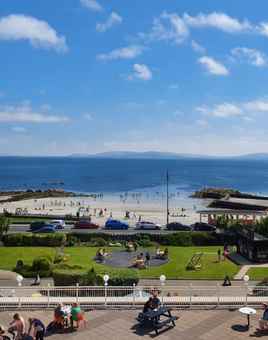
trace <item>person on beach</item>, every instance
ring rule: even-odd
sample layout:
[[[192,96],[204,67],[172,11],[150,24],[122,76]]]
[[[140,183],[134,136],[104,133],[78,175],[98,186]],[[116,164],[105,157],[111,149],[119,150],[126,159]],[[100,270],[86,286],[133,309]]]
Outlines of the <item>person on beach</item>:
[[[29,326],[28,333],[26,334],[30,335],[32,330],[33,330],[33,338],[36,340],[42,340],[44,339],[45,331],[45,327],[43,323],[43,322],[38,319],[34,318],[30,318],[28,319],[29,323]]]

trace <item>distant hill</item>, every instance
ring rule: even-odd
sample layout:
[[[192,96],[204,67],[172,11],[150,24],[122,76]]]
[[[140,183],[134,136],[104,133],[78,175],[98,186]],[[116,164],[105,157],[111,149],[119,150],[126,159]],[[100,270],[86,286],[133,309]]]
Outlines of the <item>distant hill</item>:
[[[169,159],[202,158],[215,158],[212,156],[207,156],[191,154],[183,154],[167,152],[148,151],[144,152],[119,151],[112,151],[110,152],[106,152],[89,155],[90,154],[74,154],[69,156],[71,157],[75,157],[80,158],[78,157],[99,158],[120,159]]]
[[[268,160],[268,153],[255,153],[251,154],[247,154],[238,156],[236,158],[240,159],[257,160]]]
[[[258,153],[241,155],[231,156],[218,156],[206,155],[192,154],[174,153],[168,152],[148,151],[144,152],[120,151],[110,151],[101,153],[93,154],[73,154],[68,157],[81,158],[94,158],[117,159],[223,159],[246,160],[268,160],[268,153]]]

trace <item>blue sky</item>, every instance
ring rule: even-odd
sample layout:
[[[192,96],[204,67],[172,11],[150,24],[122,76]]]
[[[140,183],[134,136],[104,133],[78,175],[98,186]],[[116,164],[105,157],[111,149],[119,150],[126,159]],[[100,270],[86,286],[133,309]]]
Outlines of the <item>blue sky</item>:
[[[11,0],[1,2],[0,7],[0,153],[24,155],[63,155],[75,153],[92,153],[113,150],[143,151],[152,150],[207,154],[237,154],[268,151],[268,140],[266,129],[268,110],[268,7],[267,0],[250,1],[234,0],[145,0],[63,0],[59,1]]]

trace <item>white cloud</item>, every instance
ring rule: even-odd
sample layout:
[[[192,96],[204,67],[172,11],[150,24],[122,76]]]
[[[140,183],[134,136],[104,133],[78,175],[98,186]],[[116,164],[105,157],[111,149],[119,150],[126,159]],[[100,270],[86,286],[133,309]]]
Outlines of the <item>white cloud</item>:
[[[169,85],[169,89],[179,89],[179,84],[175,83]]]
[[[89,121],[93,120],[93,117],[91,113],[86,113],[85,115],[84,113],[84,118]]]
[[[263,22],[259,24],[257,28],[257,29],[260,34],[268,37],[268,22]]]
[[[216,117],[224,118],[234,116],[238,116],[242,115],[242,111],[240,107],[234,104],[230,103],[225,103],[216,105],[212,108],[205,107],[201,107],[197,108],[197,111]]]
[[[103,9],[101,5],[95,0],[80,0],[81,5],[82,5],[90,10],[97,12],[101,12]]]
[[[97,23],[96,28],[97,31],[100,32],[105,32],[111,28],[115,25],[120,24],[122,23],[123,19],[120,15],[115,12],[112,12],[106,21],[107,22],[101,23]]]
[[[201,13],[196,16],[191,16],[186,13],[184,14],[183,18],[186,24],[191,27],[202,28],[210,27],[215,28],[228,33],[236,33],[247,32],[251,30],[252,26],[248,20],[240,21],[237,19],[231,17],[224,13],[214,12],[209,14],[205,14]]]
[[[251,115],[258,113],[268,113],[268,99],[259,99],[251,101],[238,103],[227,102],[215,105],[211,107],[205,106],[197,107],[195,110],[203,114],[221,118],[236,117],[240,117],[247,121],[253,121]]]
[[[135,78],[140,79],[146,81],[151,80],[152,78],[152,73],[148,66],[147,66],[144,64],[134,64],[133,67],[134,72],[128,78],[129,80],[133,80]]]
[[[154,19],[153,24],[152,31],[147,34],[141,33],[140,35],[143,39],[151,41],[170,41],[174,42],[178,44],[182,43],[188,37],[189,33],[188,27],[184,22],[181,17],[174,13],[168,14],[170,13],[163,12],[160,17]]]
[[[26,128],[19,126],[15,126],[11,128],[12,131],[18,133],[23,133],[27,132]]]
[[[192,49],[196,52],[201,54],[205,54],[206,53],[206,49],[201,45],[194,40],[192,40],[191,43]]]
[[[59,36],[55,30],[45,21],[40,20],[33,17],[19,14],[13,15],[15,14],[0,18],[0,40],[28,40],[32,46],[42,48],[55,49],[56,51],[63,52],[67,51],[67,47],[66,42],[64,36]]]
[[[206,70],[208,72],[211,74],[221,76],[225,76],[229,75],[229,70],[221,63],[217,61],[211,57],[205,56],[202,57],[198,59],[198,61]]]
[[[21,122],[28,123],[55,123],[68,122],[69,118],[65,116],[53,115],[48,115],[41,112],[33,110],[31,106],[27,104],[22,104],[17,106],[0,106],[0,122],[15,123],[23,123]]]
[[[244,61],[252,65],[259,67],[267,66],[268,60],[266,54],[256,49],[254,49],[243,47],[238,47],[231,50],[231,55],[240,61]]]
[[[120,59],[131,59],[135,58],[140,55],[141,55],[145,48],[143,46],[137,45],[132,45],[126,47],[115,49],[110,52],[97,55],[97,59],[100,60],[106,61]]]
[[[243,105],[244,107],[247,111],[258,112],[268,112],[268,100],[253,100],[255,101],[250,101],[246,103]]]

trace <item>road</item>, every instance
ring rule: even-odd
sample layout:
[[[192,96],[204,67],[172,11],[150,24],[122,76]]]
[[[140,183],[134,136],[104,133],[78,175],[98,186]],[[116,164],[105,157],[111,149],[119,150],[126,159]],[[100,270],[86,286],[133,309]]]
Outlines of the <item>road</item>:
[[[64,230],[60,230],[57,232],[71,233],[76,232],[74,233],[85,234],[99,233],[112,234],[119,234],[130,235],[138,233],[153,234],[170,234],[174,233],[174,231],[162,230],[161,231],[157,230],[137,230],[133,227],[131,227],[127,230],[105,230],[104,228],[94,229],[75,229],[74,230],[73,225],[67,225]],[[11,223],[10,228],[8,233],[12,233],[25,232],[29,231],[30,225],[28,224],[12,224]]]

